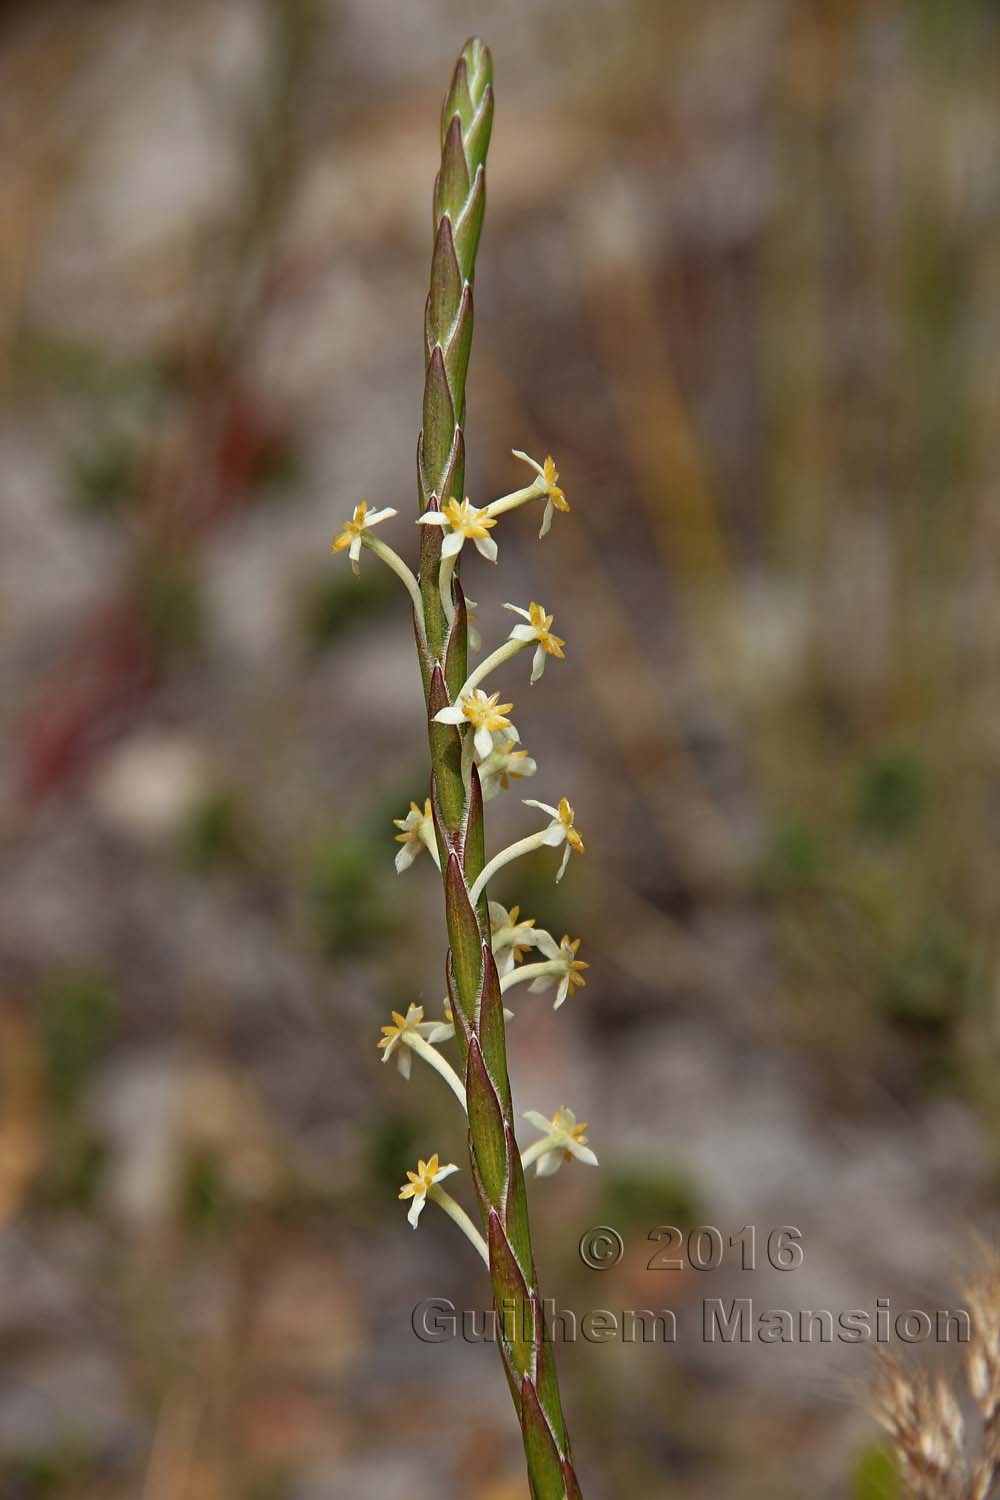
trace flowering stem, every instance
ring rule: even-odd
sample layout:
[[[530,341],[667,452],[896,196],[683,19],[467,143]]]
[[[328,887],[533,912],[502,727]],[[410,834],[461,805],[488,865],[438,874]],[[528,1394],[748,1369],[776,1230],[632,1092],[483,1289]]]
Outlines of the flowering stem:
[[[468,1106],[469,1144],[486,1242],[463,1213],[436,1185],[428,1191],[466,1233],[488,1266],[496,1306],[508,1299],[519,1309],[516,1328],[502,1327],[498,1335],[501,1358],[521,1426],[532,1500],[581,1500],[559,1396],[552,1349],[536,1336],[542,1298],[536,1275],[506,1056],[504,1018],[485,896],[488,876],[516,855],[543,846],[550,831],[524,840],[485,866],[482,783],[463,746],[472,732],[435,720],[440,710],[455,704],[468,674],[467,612],[451,559],[443,560],[441,527],[422,525],[418,582],[424,603],[424,637],[417,642],[426,700],[432,775],[432,800],[441,856],[449,946],[447,980]],[[481,42],[473,38],[460,56],[442,114],[441,165],[434,191],[434,246],[424,328],[426,363],[417,469],[421,513],[464,493],[466,380],[474,316],[473,276],[485,201],[485,165],[493,108],[490,55]],[[496,502],[507,509],[539,494],[535,487]]]
[[[394,550],[379,539],[364,532],[362,536],[362,543],[386,564],[401,580],[409,593],[422,634],[424,630],[424,616],[423,603],[417,581],[410,569]]]
[[[469,693],[501,665],[510,659],[532,642],[527,642],[516,639],[508,639],[477,666],[467,679],[460,692],[460,697]]]
[[[553,960],[534,963],[517,967],[500,980],[501,994],[505,993],[517,984],[552,975],[564,973],[566,965],[562,960]]]
[[[505,865],[520,857],[546,845],[547,829],[521,839],[498,853],[485,866],[474,883],[469,893],[471,904],[475,907],[489,880]]]
[[[509,510],[517,507],[533,499],[538,498],[545,493],[544,488],[539,487],[537,481],[530,486],[510,493],[488,504],[485,508],[491,517],[495,517]]]
[[[428,1190],[427,1197],[438,1204],[459,1228],[478,1253],[488,1268],[490,1264],[488,1247],[482,1236],[463,1209],[451,1195],[438,1184],[432,1184]]]
[[[433,1046],[417,1033],[407,1031],[402,1034],[401,1040],[413,1051],[439,1073],[451,1089],[466,1113],[467,1111],[466,1091],[456,1072],[448,1061]]]

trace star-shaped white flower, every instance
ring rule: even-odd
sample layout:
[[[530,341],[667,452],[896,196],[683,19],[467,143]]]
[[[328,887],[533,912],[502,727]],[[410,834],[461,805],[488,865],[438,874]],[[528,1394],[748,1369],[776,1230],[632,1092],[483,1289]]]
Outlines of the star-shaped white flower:
[[[477,761],[484,801],[489,801],[498,795],[501,789],[508,790],[511,779],[520,779],[532,776],[537,772],[537,762],[524,750],[515,748],[517,744],[516,736],[512,739],[506,731],[492,733],[492,747],[490,753]]]
[[[558,1010],[574,989],[587,985],[582,971],[590,966],[588,962],[577,959],[576,955],[582,939],[571,940],[565,934],[557,946],[551,935],[543,931],[538,934],[539,940],[536,945],[550,962],[559,964],[560,968],[547,975],[543,975],[531,982],[528,989],[533,993],[542,993],[556,983],[557,989],[553,1008]]]
[[[412,1054],[410,1047],[404,1043],[405,1034],[410,1033],[430,1041],[439,1023],[423,1021],[423,1007],[410,1004],[405,1016],[395,1011],[391,1012],[393,1024],[381,1026],[383,1035],[376,1046],[384,1051],[382,1061],[386,1062],[396,1052],[397,1066],[403,1078],[408,1080],[411,1074]]]
[[[483,689],[476,688],[471,691],[463,693],[456,704],[441,710],[434,715],[434,722],[459,725],[470,722],[474,729],[474,746],[477,754],[485,759],[494,748],[494,733],[503,732],[515,743],[519,738],[517,731],[505,715],[514,706],[510,703],[498,704],[499,693],[487,696]]]
[[[508,911],[500,903],[491,900],[488,904],[491,929],[492,949],[497,966],[498,974],[501,978],[512,970],[530,948],[541,947],[544,940],[554,943],[549,934],[534,928],[532,919],[520,919],[520,907],[515,905]]]
[[[551,817],[552,821],[541,842],[553,848],[565,843],[565,852],[555,879],[560,881],[565,871],[571,851],[583,854],[585,850],[582,837],[574,825],[575,814],[573,809],[566,798],[562,798],[557,808],[533,799],[523,799],[526,805],[534,807],[546,812]]]
[[[549,1121],[541,1112],[532,1110],[524,1112],[524,1118],[542,1133],[543,1139],[535,1143],[522,1154],[522,1165],[530,1165],[532,1160],[536,1162],[536,1176],[548,1176],[558,1171],[563,1162],[574,1158],[588,1165],[598,1166],[598,1158],[586,1143],[586,1122],[577,1124],[574,1112],[567,1107],[561,1107]]]
[[[408,1182],[400,1187],[399,1200],[412,1199],[407,1218],[412,1227],[416,1228],[429,1192],[433,1186],[460,1169],[454,1164],[440,1166],[437,1152],[428,1161],[418,1160],[417,1172],[407,1171]]]
[[[562,512],[569,512],[570,508],[563,491],[558,484],[559,475],[551,455],[547,456],[541,465],[521,450],[512,450],[513,454],[531,467],[537,475],[534,485],[537,493],[546,497],[546,504],[539,534],[540,538],[544,537],[550,529],[555,508]]]
[[[424,512],[418,519],[418,524],[438,526],[445,531],[440,554],[443,559],[457,556],[461,551],[466,540],[471,540],[481,555],[491,562],[496,563],[498,550],[496,542],[489,536],[489,530],[496,525],[496,520],[489,515],[487,508],[478,508],[472,505],[468,498],[461,502],[452,497],[441,510]]]
[[[530,681],[532,685],[540,678],[544,670],[546,656],[550,655],[564,660],[564,640],[550,632],[554,617],[546,614],[542,606],[532,601],[527,611],[511,603],[504,603],[504,608],[521,616],[529,623],[512,627],[510,639],[528,643],[534,640],[538,643],[534,654]]]
[[[394,825],[402,831],[394,837],[402,846],[397,852],[395,860],[396,871],[400,873],[409,868],[425,847],[437,866],[439,862],[430,798],[426,798],[423,810],[416,802],[411,801],[409,811],[403,819],[393,819]]]
[[[352,519],[344,524],[343,528],[334,538],[331,549],[334,554],[347,549],[355,575],[359,573],[359,562],[365,534],[370,528],[398,514],[395,509],[387,507],[380,510],[369,511],[367,503],[363,501],[355,507]]]

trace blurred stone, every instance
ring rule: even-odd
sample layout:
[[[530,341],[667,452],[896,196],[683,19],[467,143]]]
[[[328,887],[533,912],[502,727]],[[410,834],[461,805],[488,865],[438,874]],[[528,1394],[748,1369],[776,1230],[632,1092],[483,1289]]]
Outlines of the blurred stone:
[[[118,832],[150,843],[161,843],[175,837],[213,786],[209,758],[194,742],[186,737],[142,730],[114,749],[96,768],[91,783],[91,793],[96,812]]]

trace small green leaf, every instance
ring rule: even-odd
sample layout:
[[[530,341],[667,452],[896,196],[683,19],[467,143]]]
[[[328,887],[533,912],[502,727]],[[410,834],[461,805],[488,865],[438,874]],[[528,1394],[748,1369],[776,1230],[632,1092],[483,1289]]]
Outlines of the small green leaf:
[[[442,493],[440,478],[447,469],[452,453],[454,438],[455,416],[441,349],[436,346],[428,363],[425,384],[423,407],[423,443],[422,454],[426,489],[441,497]]]
[[[510,1096],[507,1069],[503,1009],[497,968],[490,948],[484,944],[482,948],[482,992],[480,1001],[478,1031],[483,1057],[491,1076],[500,1081],[497,1088],[506,1111],[510,1109]]]
[[[507,1133],[507,1146],[510,1169],[505,1204],[505,1222],[510,1245],[527,1279],[534,1284],[535,1272],[529,1225],[527,1197],[519,1152],[515,1141],[511,1124],[508,1120],[505,1126]]]
[[[487,1234],[490,1256],[491,1276],[502,1344],[508,1352],[512,1365],[518,1376],[525,1376],[533,1368],[536,1333],[535,1320],[532,1315],[534,1307],[527,1286],[508,1244],[498,1214],[492,1209],[488,1214]]]
[[[478,1038],[473,1034],[469,1042],[466,1076],[466,1087],[470,1130],[477,1169],[487,1201],[494,1206],[501,1202],[507,1182],[507,1163],[506,1140],[502,1113],[494,1085],[483,1060]]]
[[[468,128],[475,111],[469,87],[469,71],[464,55],[459,57],[453,75],[452,81],[442,109],[442,147],[445,141],[449,124],[453,115],[458,113],[463,131]]]
[[[537,1500],[565,1500],[565,1488],[562,1462],[553,1436],[540,1405],[532,1380],[526,1375],[522,1382],[522,1426],[529,1477]]]
[[[555,1361],[550,1342],[540,1338],[538,1345],[536,1364],[536,1390],[540,1405],[547,1418],[559,1446],[564,1450],[566,1443],[565,1427],[561,1407]]]
[[[458,579],[453,576],[453,594],[455,602],[455,614],[446,647],[444,677],[449,694],[455,699],[466,679],[468,662],[468,633],[467,612],[464,595]],[[468,870],[468,859],[465,866]]]
[[[470,284],[473,279],[474,265],[484,218],[486,197],[484,168],[480,166],[476,172],[471,195],[462,213],[455,223],[453,231],[453,241],[458,263],[462,275]]]
[[[429,358],[436,344],[445,345],[460,310],[464,281],[453,238],[451,220],[446,216],[440,222],[435,239],[431,265],[430,288],[426,304],[425,333]],[[467,342],[471,342],[471,330]]]
[[[439,493],[444,502],[453,497],[462,500],[464,492],[464,476],[465,454],[464,435],[459,425],[454,432],[454,443],[446,466],[439,476]]]
[[[472,342],[474,318],[473,303],[471,288],[466,286],[462,295],[457,319],[444,353],[446,370],[454,406],[460,422],[464,416],[466,380]]]
[[[473,910],[457,856],[451,853],[445,866],[445,898],[447,927],[453,962],[456,986],[463,1011],[470,1019],[474,1018],[481,980],[482,940],[478,922]]]
[[[461,737],[457,726],[435,722],[434,715],[450,704],[440,665],[435,664],[431,676],[428,700],[428,734],[432,762],[435,768],[435,784],[440,814],[448,831],[456,832],[461,824],[464,810],[465,792],[461,771]]]
[[[491,135],[493,118],[493,91],[491,86],[487,86],[481,103],[470,127],[465,134],[465,148],[469,169],[473,173],[485,163]]]
[[[440,172],[436,184],[436,209],[438,217],[448,214],[453,220],[458,218],[468,198],[471,187],[470,175],[466,160],[460,119],[456,113],[452,118],[445,136]]]

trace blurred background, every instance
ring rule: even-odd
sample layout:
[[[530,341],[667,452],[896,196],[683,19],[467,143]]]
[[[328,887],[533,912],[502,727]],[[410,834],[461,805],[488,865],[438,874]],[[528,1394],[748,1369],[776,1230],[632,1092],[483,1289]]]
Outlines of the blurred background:
[[[704,1345],[701,1299],[752,1295],[757,1308],[948,1307],[997,1215],[1000,827],[1000,380],[1000,12],[986,0],[542,0],[529,7],[390,0],[37,0],[4,6],[0,27],[0,415],[3,758],[0,1043],[0,1488],[5,1500],[383,1500],[526,1500],[518,1435],[493,1348],[416,1340],[409,1313],[427,1295],[483,1307],[483,1270],[433,1209],[412,1235],[395,1192],[418,1154],[465,1162],[455,1104],[418,1063],[408,1084],[374,1047],[391,1007],[440,1013],[444,929],[430,861],[396,877],[392,821],[427,790],[421,702],[403,590],[367,555],[358,581],[329,541],[360,498],[402,512],[381,534],[410,556],[438,107],[463,39],[478,30],[493,48],[498,99],[470,381],[468,493],[480,503],[526,481],[509,448],[554,454],[573,510],[537,544],[537,508],[504,519],[498,573],[473,556],[465,574],[487,643],[510,628],[501,601],[544,601],[569,649],[530,693],[517,666],[502,677],[539,772],[527,794],[574,802],[589,851],[557,889],[549,853],[504,873],[492,894],[582,944],[589,982],[560,1011],[519,989],[508,1037],[517,1108],[574,1107],[602,1161],[529,1186],[544,1290],[566,1308],[673,1307],[681,1329],[675,1347],[576,1343],[559,1351],[565,1403],[589,1500],[892,1496],[892,1476],[863,1405],[874,1356],[868,1345]],[[650,1230],[757,1225],[759,1269],[647,1271]],[[575,1247],[591,1224],[613,1224],[626,1242],[620,1266],[588,1272]],[[766,1267],[766,1233],[788,1223],[801,1229],[805,1262],[791,1274]],[[529,816],[512,792],[489,807],[490,848],[528,831]],[[958,1351],[921,1347],[922,1362],[951,1369]]]

